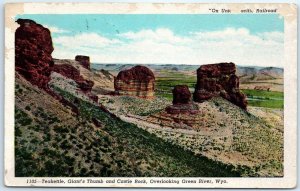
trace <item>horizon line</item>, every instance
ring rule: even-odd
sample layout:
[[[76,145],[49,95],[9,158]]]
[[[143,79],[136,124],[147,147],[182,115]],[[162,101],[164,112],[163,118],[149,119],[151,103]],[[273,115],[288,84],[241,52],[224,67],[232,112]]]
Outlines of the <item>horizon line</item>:
[[[209,65],[207,64],[182,64],[162,63],[164,64],[160,63],[105,63],[95,62],[91,62],[91,64],[100,65],[179,65],[194,66]],[[233,62],[236,66],[243,67],[257,67],[259,68],[270,67],[284,69],[284,67],[280,66],[282,67],[274,66],[264,66],[248,65],[243,65],[235,64],[233,61],[232,64]],[[210,64],[227,63],[231,63],[229,62],[219,62],[215,63],[210,63]]]

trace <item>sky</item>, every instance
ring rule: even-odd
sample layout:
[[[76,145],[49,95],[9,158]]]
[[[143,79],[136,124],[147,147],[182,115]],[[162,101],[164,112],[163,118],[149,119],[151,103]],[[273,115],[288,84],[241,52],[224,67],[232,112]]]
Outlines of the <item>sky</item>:
[[[44,26],[50,29],[54,47],[53,57],[63,59],[74,59],[76,55],[86,55],[90,57],[92,63],[121,63],[144,64],[188,64],[197,65],[224,62],[232,62],[242,66],[266,66],[283,67],[284,45],[284,19],[276,14],[164,14],[54,14],[35,14],[27,15],[19,15],[15,18],[22,18],[31,19]]]

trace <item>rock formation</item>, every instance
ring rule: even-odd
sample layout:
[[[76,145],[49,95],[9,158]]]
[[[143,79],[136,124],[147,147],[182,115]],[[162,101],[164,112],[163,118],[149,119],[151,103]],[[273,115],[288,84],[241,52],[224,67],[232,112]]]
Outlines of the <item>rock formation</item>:
[[[48,85],[50,78],[51,72],[54,71],[74,80],[78,85],[79,88],[91,99],[97,103],[98,97],[90,93],[94,82],[89,80],[85,80],[80,74],[78,70],[72,66],[68,65],[55,65],[51,55],[54,49],[53,48],[51,34],[49,30],[41,25],[31,20],[27,19],[19,19],[16,21],[20,26],[16,29],[15,36],[15,70],[27,80],[32,84],[35,85],[44,90],[49,94],[59,100],[63,105],[67,105],[71,107],[74,112],[78,114],[78,110],[74,104],[68,101],[50,89]]]
[[[146,67],[144,66],[135,66],[133,68],[119,72],[119,73],[115,79],[114,84],[114,86],[116,94],[121,95],[125,95],[136,96],[144,98],[150,99],[154,97],[155,77],[152,71]]]
[[[191,94],[189,90],[187,85],[176,85],[173,90],[172,92],[173,94],[173,104],[186,104],[191,103]]]
[[[72,66],[78,70],[81,76],[85,79],[87,79],[94,82],[91,92],[96,95],[99,94],[108,94],[112,92],[114,92],[114,77],[112,74],[105,70],[96,70],[94,69],[88,70],[77,61],[69,59],[53,59],[54,63],[54,65],[68,65]]]
[[[175,86],[172,92],[173,92],[173,105],[167,107],[166,109],[167,113],[172,114],[177,114],[181,113],[182,114],[194,114],[198,112],[198,109],[197,105],[193,104],[191,100],[191,94],[189,90],[188,86],[184,85],[179,85]]]
[[[61,64],[59,65],[54,65],[53,70],[55,72],[59,73],[64,76],[73,80],[78,84],[78,86],[82,91],[86,92],[90,92],[94,84],[94,82],[89,80],[86,80],[81,76],[79,71],[74,67],[70,65],[66,64]]]
[[[89,70],[90,70],[90,58],[88,56],[78,55],[75,57],[75,60],[79,62],[82,66]]]
[[[27,19],[19,19],[16,21],[20,26],[16,29],[15,36],[15,68],[16,72],[21,75],[32,84],[35,85],[44,90],[50,95],[60,101],[63,105],[71,107],[72,111],[77,114],[79,112],[77,107],[72,103],[68,101],[61,96],[57,94],[49,88],[48,83],[50,80],[50,76],[53,69],[54,63],[52,59],[51,53],[53,52],[53,48],[51,35],[49,30],[41,25],[31,20]]]
[[[245,110],[247,106],[246,96],[239,90],[239,79],[236,75],[236,67],[234,63],[220,63],[218,64],[202,65],[197,71],[197,83],[195,89],[194,96],[194,101],[198,102],[202,102],[216,96],[220,96],[224,98]]]
[[[50,80],[50,76],[52,69],[53,63],[51,54],[54,50],[53,48],[52,41],[49,29],[48,29],[37,23],[31,20],[27,19],[18,19],[16,22],[20,25],[17,29],[15,33],[15,66],[16,71],[33,84],[43,89],[48,90],[48,83]]]

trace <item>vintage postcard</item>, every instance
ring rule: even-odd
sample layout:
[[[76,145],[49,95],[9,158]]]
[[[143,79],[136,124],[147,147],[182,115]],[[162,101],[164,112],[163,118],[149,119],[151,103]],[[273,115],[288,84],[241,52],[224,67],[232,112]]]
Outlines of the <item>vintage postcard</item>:
[[[110,3],[17,3],[5,5],[5,185],[10,186],[68,187],[145,187],[192,188],[292,188],[296,186],[297,78],[297,6],[293,4],[200,4]]]

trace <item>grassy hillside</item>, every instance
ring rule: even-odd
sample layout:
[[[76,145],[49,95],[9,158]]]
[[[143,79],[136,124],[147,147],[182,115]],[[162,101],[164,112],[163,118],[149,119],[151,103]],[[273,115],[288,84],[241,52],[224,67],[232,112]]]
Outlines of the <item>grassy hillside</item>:
[[[116,118],[101,110],[100,107],[79,99],[72,95],[60,89],[56,89],[58,93],[62,95],[71,102],[75,103],[79,110],[79,116],[73,113],[52,97],[30,84],[21,77],[16,76],[15,119],[15,162],[16,166],[15,171],[17,177],[44,176],[99,176],[103,177],[108,176],[126,176],[130,177],[137,176],[171,176],[178,177],[187,176],[192,177],[227,176],[232,177],[239,176],[239,173],[233,171],[232,166],[219,163],[200,156],[196,156],[191,152],[155,136],[143,130],[132,124],[124,122]]]

